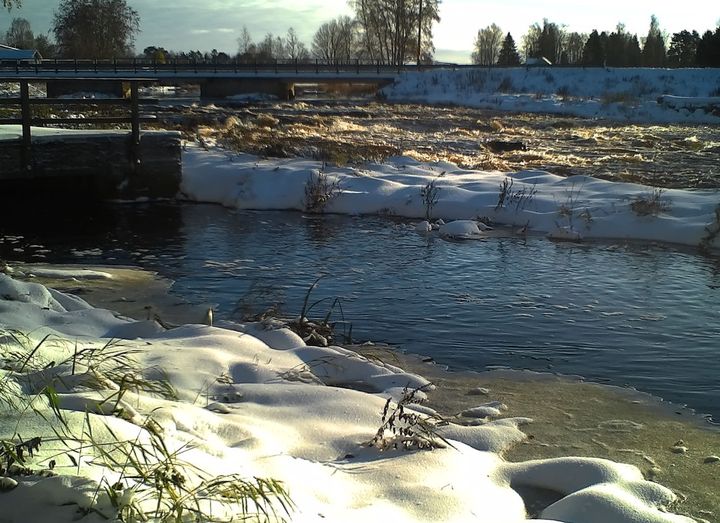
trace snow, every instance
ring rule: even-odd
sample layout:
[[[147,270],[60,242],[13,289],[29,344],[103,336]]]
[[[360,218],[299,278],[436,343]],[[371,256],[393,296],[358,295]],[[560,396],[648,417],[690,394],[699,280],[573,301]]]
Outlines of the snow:
[[[89,513],[82,521],[97,522],[115,512],[103,486],[122,483],[115,506],[134,505],[153,512],[153,487],[143,486],[125,465],[112,467],[98,445],[118,446],[118,441],[130,441],[149,449],[145,459],[154,462],[153,434],[159,434],[168,450],[176,453],[187,482],[198,481],[198,474],[274,478],[283,482],[293,502],[290,521],[458,521],[526,522],[525,504],[515,488],[538,487],[558,492],[559,500],[545,509],[537,521],[642,523],[678,523],[692,520],[663,511],[676,498],[670,490],[644,479],[637,468],[600,459],[564,458],[516,463],[504,462],[502,451],[526,438],[520,427],[531,421],[524,417],[507,417],[472,426],[449,423],[436,429],[448,444],[432,450],[384,450],[367,444],[376,434],[387,397],[398,398],[398,388],[430,386],[426,379],[340,347],[307,347],[291,332],[257,324],[231,325],[233,329],[188,324],[168,331],[97,309],[74,297],[0,274],[0,331],[2,344],[20,352],[14,356],[4,352],[5,366],[0,379],[4,393],[12,392],[19,403],[35,402],[18,420],[18,411],[0,402],[2,415],[13,420],[0,426],[1,438],[44,438],[28,465],[34,472],[47,467],[50,459],[57,461],[53,473],[15,475],[0,496],[4,523],[76,521],[80,508]],[[159,395],[152,386],[130,388],[120,395],[120,382],[134,376],[155,384],[168,379],[177,395]],[[53,383],[66,427],[46,421],[56,419],[39,390]],[[504,416],[505,405],[489,402],[467,411],[469,415]],[[239,507],[217,501],[210,505],[200,503],[218,517],[239,515]],[[117,352],[129,353],[135,362],[118,370]],[[414,410],[420,417],[433,412],[428,404]],[[94,355],[80,360],[78,354]]]
[[[188,143],[183,153],[182,196],[192,201],[216,203],[235,209],[306,211],[305,185],[324,176],[328,183],[337,182],[340,189],[329,196],[321,211],[354,215],[367,214],[383,214],[422,220],[417,226],[418,233],[428,234],[434,226],[423,220],[427,213],[420,191],[431,182],[438,188],[438,200],[432,209],[432,217],[460,221],[439,226],[439,233],[448,237],[481,238],[487,233],[479,219],[531,233],[544,234],[560,240],[617,239],[672,243],[696,246],[701,244],[716,223],[715,210],[720,203],[720,194],[713,190],[690,190],[670,189],[659,192],[650,187],[628,183],[612,182],[585,176],[562,177],[541,171],[524,171],[509,173],[466,170],[449,163],[422,163],[407,157],[392,157],[382,164],[336,167],[311,160],[262,158],[246,154],[234,154],[219,148],[206,149]],[[513,182],[503,203],[499,202],[501,187],[508,179]],[[646,203],[638,208],[637,202]]]
[[[506,111],[573,115],[614,121],[656,123],[720,123],[720,72],[717,68],[687,69],[536,67],[478,68],[446,69],[404,73],[390,86],[382,90],[388,101],[459,105]]]

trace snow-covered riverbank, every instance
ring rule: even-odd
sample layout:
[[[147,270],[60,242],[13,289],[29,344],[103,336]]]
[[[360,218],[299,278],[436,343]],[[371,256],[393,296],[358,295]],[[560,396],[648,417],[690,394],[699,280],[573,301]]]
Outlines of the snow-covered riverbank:
[[[391,158],[385,164],[368,164],[357,167],[337,167],[310,160],[264,158],[243,154],[236,154],[217,148],[206,149],[190,143],[183,154],[184,166],[182,192],[189,200],[217,203],[236,209],[309,210],[350,214],[382,214],[422,220],[426,215],[429,202],[435,202],[430,209],[431,218],[449,220],[479,220],[512,227],[513,231],[548,234],[563,239],[601,238],[665,242],[697,246],[713,247],[720,193],[710,190],[659,190],[635,184],[612,182],[581,176],[565,178],[540,171],[509,173],[463,170],[450,163],[425,164],[406,157]],[[483,232],[472,235],[482,239]]]
[[[503,462],[502,451],[526,437],[518,428],[530,422],[521,412],[505,412],[503,406],[483,398],[464,417],[480,421],[479,425],[438,424],[430,417],[432,405],[407,406],[405,412],[420,417],[404,425],[406,433],[377,432],[388,396],[400,401],[404,387],[421,387],[429,383],[423,378],[338,347],[308,347],[292,332],[253,325],[234,325],[232,330],[193,324],[166,331],[154,322],[128,320],[91,307],[77,298],[0,274],[0,322],[4,352],[2,396],[24,406],[34,400],[34,407],[21,415],[4,402],[2,439],[16,443],[40,436],[43,444],[28,464],[31,470],[2,481],[10,490],[0,494],[4,521],[72,521],[80,511],[91,511],[84,521],[102,521],[97,512],[111,516],[117,506],[155,512],[155,473],[140,480],[137,469],[158,471],[158,436],[176,463],[185,463],[178,471],[187,483],[173,480],[180,492],[199,482],[199,471],[210,477],[231,474],[281,480],[295,503],[289,514],[292,521],[366,521],[373,517],[385,521],[523,521],[528,517],[520,492],[527,496],[536,488],[551,489],[559,498],[539,515],[549,521],[680,522],[692,520],[660,511],[676,498],[668,489],[644,480],[638,468],[603,460],[571,457],[514,464]],[[393,444],[419,439],[421,424],[430,424],[434,450],[395,450]],[[122,441],[129,448],[146,445],[145,463],[135,463],[100,451],[120,448]],[[226,503],[201,501],[201,509],[218,517],[239,511]],[[37,471],[53,467],[57,477]],[[198,497],[210,496],[210,487],[198,492]]]
[[[514,68],[466,68],[457,70],[449,69],[404,73],[397,82],[382,91],[389,101],[458,105],[514,112],[529,112],[572,115],[623,122],[664,123],[720,123],[720,72],[717,68],[693,69],[518,67]]]

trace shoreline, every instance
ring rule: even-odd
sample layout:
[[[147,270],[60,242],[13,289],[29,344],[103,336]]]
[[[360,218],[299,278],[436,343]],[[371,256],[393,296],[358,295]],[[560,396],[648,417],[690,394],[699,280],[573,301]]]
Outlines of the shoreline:
[[[716,498],[719,487],[716,472],[718,464],[702,462],[706,457],[720,454],[720,430],[687,408],[674,405],[642,391],[584,381],[579,377],[515,370],[499,370],[483,372],[457,371],[423,361],[422,356],[400,352],[387,345],[361,344],[346,347],[364,356],[388,363],[424,377],[436,385],[436,390],[428,392],[429,405],[443,417],[460,424],[475,424],[477,419],[460,415],[463,411],[492,399],[506,407],[500,417],[529,416],[535,421],[522,429],[529,437],[502,454],[510,462],[560,457],[568,455],[608,459],[637,466],[646,478],[658,482],[674,491],[680,500],[672,509],[701,521],[710,521],[717,516]],[[80,296],[95,307],[106,308],[139,320],[144,320],[151,311],[170,324],[202,323],[207,311],[206,307],[183,302],[169,293],[172,282],[144,269],[97,266],[14,264],[18,269],[46,268],[65,269],[79,268],[110,273],[114,278],[67,279],[38,276],[28,279],[67,292],[80,289]],[[676,454],[673,450],[681,440],[687,452]]]

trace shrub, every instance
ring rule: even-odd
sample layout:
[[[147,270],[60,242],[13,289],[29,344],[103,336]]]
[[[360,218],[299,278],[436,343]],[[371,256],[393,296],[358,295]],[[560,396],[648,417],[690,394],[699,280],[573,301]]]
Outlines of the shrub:
[[[420,195],[424,206],[425,206],[425,220],[430,221],[432,217],[432,210],[439,200],[439,195],[440,187],[436,186],[437,178],[427,183],[420,191]],[[444,171],[438,178],[444,175]]]
[[[513,91],[514,87],[512,81],[512,80],[509,76],[505,76],[502,80],[498,86],[497,90],[502,93],[509,93]]]
[[[522,210],[531,203],[534,197],[537,193],[536,184],[530,186],[524,183],[522,188],[513,191],[514,182],[511,178],[505,177],[499,188],[498,199],[495,209],[497,211],[504,207],[515,206],[515,212]]]
[[[327,204],[339,196],[342,192],[340,181],[336,179],[331,181],[328,176],[322,169],[311,174],[308,179],[305,186],[305,201],[304,205],[307,212],[314,212],[323,213]]]
[[[437,448],[445,448],[452,445],[444,438],[437,433],[437,427],[448,423],[438,416],[429,416],[411,411],[413,404],[421,403],[420,393],[432,385],[410,390],[405,388],[399,401],[393,405],[392,398],[388,398],[383,409],[380,427],[371,441],[366,445],[383,450],[389,449],[412,450],[431,450]]]
[[[669,211],[671,207],[670,202],[662,198],[665,189],[656,188],[650,193],[642,194],[637,196],[630,204],[630,206],[634,213],[639,216],[656,216],[661,213]]]

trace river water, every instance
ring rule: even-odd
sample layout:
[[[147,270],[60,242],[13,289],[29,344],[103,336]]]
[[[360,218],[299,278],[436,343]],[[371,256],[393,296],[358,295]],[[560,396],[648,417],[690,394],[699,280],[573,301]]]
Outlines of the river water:
[[[0,223],[0,257],[13,260],[132,264],[155,270],[176,281],[174,292],[193,303],[217,303],[217,317],[240,319],[276,306],[288,317],[299,314],[305,293],[315,279],[324,275],[312,298],[327,299],[312,312],[324,317],[332,300],[339,297],[346,328],[356,340],[385,341],[459,369],[519,368],[581,375],[594,380],[638,388],[720,419],[720,362],[717,354],[720,329],[720,262],[694,253],[661,246],[615,244],[563,245],[536,238],[494,238],[480,242],[452,243],[416,235],[409,223],[374,217],[307,216],[296,213],[238,213],[207,205],[174,204],[89,206],[85,203],[65,206],[48,221],[46,215],[28,216],[27,207],[5,208]],[[503,114],[464,108],[389,105],[366,100],[345,101],[309,100],[292,103],[216,104],[171,100],[157,108],[163,125],[214,138],[234,148],[259,153],[308,156],[344,164],[404,153],[425,160],[450,160],[467,167],[512,170],[538,167],[559,174],[590,174],[604,178],[637,180],[672,187],[720,187],[720,140],[714,127],[617,125],[569,117]],[[528,149],[498,154],[484,146],[490,140],[521,141]]]
[[[337,326],[357,340],[381,341],[397,345],[403,350],[427,356],[454,369],[477,370],[512,368],[578,375],[600,382],[634,387],[720,420],[720,359],[717,352],[720,335],[720,264],[718,260],[663,246],[605,243],[581,245],[552,243],[541,237],[499,237],[481,241],[449,242],[416,234],[411,223],[378,217],[320,216],[281,212],[233,212],[218,206],[164,203],[84,207],[67,211],[55,220],[30,226],[27,220],[3,220],[0,258],[36,261],[138,265],[176,281],[172,292],[190,302],[215,304],[217,318],[239,320],[277,306],[282,316],[298,316],[308,287],[323,275],[309,302],[325,299],[311,311],[311,316],[323,318],[336,298],[341,298],[330,319],[347,321]]]

